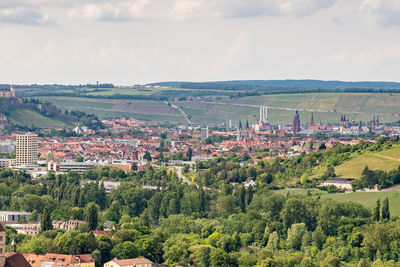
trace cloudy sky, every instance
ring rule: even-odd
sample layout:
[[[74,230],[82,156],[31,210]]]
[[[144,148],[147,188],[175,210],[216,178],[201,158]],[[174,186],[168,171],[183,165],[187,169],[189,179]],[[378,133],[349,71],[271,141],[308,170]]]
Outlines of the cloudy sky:
[[[395,0],[0,0],[0,83],[64,83],[71,84],[99,82],[110,82],[121,85],[172,80],[201,81],[243,79],[317,79],[353,81],[370,80],[400,81],[400,0]]]

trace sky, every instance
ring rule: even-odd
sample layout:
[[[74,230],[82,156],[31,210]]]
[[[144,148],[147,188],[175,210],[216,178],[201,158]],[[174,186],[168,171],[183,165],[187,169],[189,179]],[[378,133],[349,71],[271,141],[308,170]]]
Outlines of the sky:
[[[252,79],[312,79],[358,81],[400,81],[400,0],[394,0],[0,0],[0,83],[27,84],[57,83],[61,84],[112,83],[119,85],[129,85],[163,81],[206,81]]]

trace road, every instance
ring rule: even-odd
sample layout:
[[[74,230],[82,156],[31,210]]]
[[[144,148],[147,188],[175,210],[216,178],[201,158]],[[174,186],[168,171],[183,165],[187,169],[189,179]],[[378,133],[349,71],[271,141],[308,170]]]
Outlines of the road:
[[[166,104],[170,104],[171,106],[172,107],[176,109],[181,112],[181,113],[184,117],[185,121],[189,124],[193,124],[192,123],[189,118],[187,114],[185,113],[183,109],[182,109],[178,106],[174,104],[170,103],[169,103],[165,101]]]
[[[182,183],[186,183],[190,185],[196,185],[197,188],[200,186],[196,184],[191,181],[186,177],[182,174],[183,167],[179,166],[170,166],[176,170],[176,173],[179,179],[180,179],[184,182]]]

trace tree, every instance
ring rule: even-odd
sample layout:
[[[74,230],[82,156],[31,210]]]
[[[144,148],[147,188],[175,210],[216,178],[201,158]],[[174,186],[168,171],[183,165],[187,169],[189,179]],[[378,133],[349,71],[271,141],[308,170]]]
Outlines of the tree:
[[[309,181],[309,175],[308,177],[307,173],[305,173],[301,176],[300,181],[300,183],[303,185],[307,184]]]
[[[137,171],[138,170],[138,166],[136,162],[133,162],[131,166],[131,170],[133,171]]]
[[[281,213],[284,225],[288,230],[292,224],[295,223],[305,222],[306,218],[308,217],[307,213],[307,209],[305,203],[300,199],[295,197],[291,197],[293,198],[290,198],[286,201]]]
[[[111,258],[112,242],[110,238],[105,236],[104,236],[101,235],[96,238],[97,240],[97,247],[101,254],[101,259],[102,263],[109,261]]]
[[[315,231],[312,233],[312,237],[313,245],[317,247],[318,249],[322,249],[323,246],[327,238],[324,232],[321,228],[322,227],[317,227]]]
[[[377,199],[376,206],[374,209],[374,219],[375,221],[379,221],[380,219],[380,199]]]
[[[98,206],[94,203],[92,202],[91,204],[90,202],[86,208],[85,219],[87,226],[90,229],[88,230],[93,230],[97,229],[98,223]]]
[[[228,261],[228,257],[227,253],[222,250],[217,248],[218,249],[213,249],[211,253],[211,265],[212,267],[216,267],[229,266]]]
[[[191,148],[189,147],[186,153],[186,157],[188,161],[191,161],[192,156],[193,152]]]
[[[209,267],[210,265],[210,260],[211,248],[208,246],[202,246],[198,257],[199,259],[199,265],[202,267]]]
[[[295,250],[300,250],[302,244],[302,240],[303,236],[307,231],[306,225],[303,223],[295,223],[297,224],[292,224],[291,228],[288,229],[288,234],[286,242],[288,248]]]
[[[239,191],[239,205],[242,212],[245,213],[246,211],[246,188],[245,190],[244,186],[240,186]]]
[[[136,248],[135,244],[130,241],[127,241],[116,245],[112,250],[112,252],[111,252],[113,256],[123,259],[126,259],[135,258],[139,256],[139,252],[137,246]]]
[[[383,220],[387,219],[388,221],[390,218],[389,202],[388,198],[385,198],[383,202],[382,208],[382,212],[381,219]]]
[[[361,182],[364,187],[373,188],[377,182],[374,172],[367,167],[369,166],[365,166],[364,170],[362,171],[361,178]]]
[[[97,246],[97,242],[95,237],[92,231],[91,230],[87,236],[85,244],[86,243],[87,252],[90,253],[91,253],[96,250]]]
[[[49,210],[46,206],[41,217],[40,228],[41,226],[41,232],[51,230],[53,228]]]
[[[251,205],[250,204],[253,198],[254,193],[253,188],[252,186],[248,186],[246,194],[246,199],[247,205]]]
[[[75,160],[75,162],[83,162],[84,160],[85,159],[81,156],[77,156]]]
[[[144,159],[150,162],[152,160],[151,153],[150,155],[149,151],[146,151],[143,157],[143,159]]]

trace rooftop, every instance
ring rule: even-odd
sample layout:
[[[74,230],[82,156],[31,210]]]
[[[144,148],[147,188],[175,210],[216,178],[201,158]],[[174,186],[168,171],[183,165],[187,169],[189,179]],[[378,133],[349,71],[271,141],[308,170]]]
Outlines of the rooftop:
[[[33,213],[28,212],[18,211],[0,211],[0,214],[9,215],[27,215],[29,216]]]
[[[131,259],[115,260],[111,260],[121,266],[131,265],[140,264],[152,264],[153,262],[145,258],[135,258]]]

